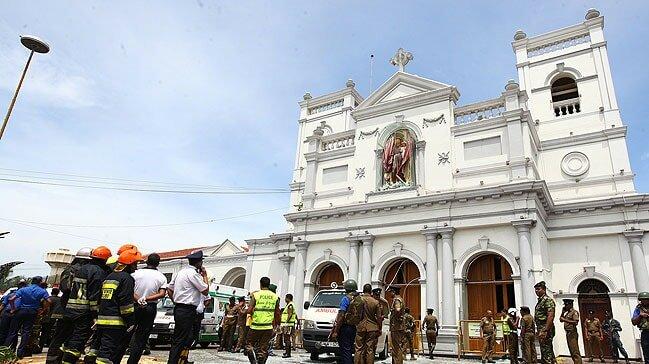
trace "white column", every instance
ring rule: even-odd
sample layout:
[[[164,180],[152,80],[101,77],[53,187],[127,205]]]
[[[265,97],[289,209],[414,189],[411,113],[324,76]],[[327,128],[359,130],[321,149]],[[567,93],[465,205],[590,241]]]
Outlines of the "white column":
[[[523,305],[530,307],[534,307],[537,300],[534,290],[533,263],[533,259],[531,247],[531,233],[530,229],[534,226],[535,221],[530,219],[520,220],[512,221],[512,225],[516,228],[518,236],[519,258],[519,264],[521,281],[522,301],[519,306]]]
[[[642,246],[642,239],[644,234],[644,230],[628,230],[623,233],[627,240],[629,245],[633,272],[636,289],[637,292],[644,292],[649,291],[649,274]]]
[[[442,237],[442,312],[442,326],[446,329],[455,329],[457,326],[456,312],[457,308],[455,303],[454,272],[453,237],[455,229],[451,227],[438,230]]]
[[[349,261],[348,274],[347,279],[352,279],[358,282],[358,278],[359,252],[359,243],[358,238],[355,237],[347,239],[350,245],[349,254]]]
[[[371,284],[372,262],[372,256],[374,236],[369,235],[361,238],[362,249],[361,254],[361,275],[359,283],[358,281],[359,291],[363,285],[368,283]]]
[[[296,244],[296,260],[295,283],[294,301],[296,304],[297,317],[301,318],[304,302],[304,284],[305,278],[306,260],[306,256],[309,242],[305,241],[297,241]]]
[[[282,300],[288,292],[289,294],[289,280],[290,266],[292,258],[287,255],[283,255],[277,258],[283,263],[283,269],[281,277],[281,296]]]
[[[421,232],[425,236],[426,242],[426,262],[425,260],[426,268],[426,309],[431,308],[435,310],[435,314],[439,315],[438,278],[437,249],[437,239],[438,231],[435,229],[428,229]]]

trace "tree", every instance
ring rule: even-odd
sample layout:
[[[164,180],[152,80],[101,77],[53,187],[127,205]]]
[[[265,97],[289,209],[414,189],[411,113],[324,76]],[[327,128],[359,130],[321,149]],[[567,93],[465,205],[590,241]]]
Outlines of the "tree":
[[[15,262],[10,262],[0,265],[0,292],[6,291],[8,289],[16,286],[19,281],[25,277],[20,276],[16,277],[8,278],[11,273],[13,268],[18,265],[24,263],[20,261],[13,261]]]

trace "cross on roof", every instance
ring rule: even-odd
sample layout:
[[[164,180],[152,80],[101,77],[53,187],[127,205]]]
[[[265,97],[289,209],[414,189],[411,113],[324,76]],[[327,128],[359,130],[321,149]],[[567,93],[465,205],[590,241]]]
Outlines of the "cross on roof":
[[[402,48],[399,48],[395,55],[394,56],[390,61],[391,65],[398,66],[400,72],[404,72],[405,67],[409,61],[413,59],[414,58],[412,54],[412,53],[406,51]]]

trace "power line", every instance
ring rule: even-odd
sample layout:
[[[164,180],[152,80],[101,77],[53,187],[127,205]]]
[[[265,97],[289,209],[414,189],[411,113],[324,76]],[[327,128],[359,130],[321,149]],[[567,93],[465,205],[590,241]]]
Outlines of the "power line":
[[[110,242],[102,239],[98,239],[90,237],[79,235],[69,233],[56,230],[42,227],[14,221],[7,219],[0,218],[0,220],[3,220],[11,223],[29,227],[42,230],[48,231],[56,233],[75,237],[88,240],[110,243]]]
[[[64,224],[51,223],[31,221],[7,218],[0,218],[2,220],[22,224],[29,224],[49,226],[62,227],[89,228],[138,228],[161,227],[166,227],[198,224],[211,223],[252,216],[285,209],[285,207],[278,208],[259,211],[238,215],[212,219],[177,223],[159,224],[131,225],[86,225]]]

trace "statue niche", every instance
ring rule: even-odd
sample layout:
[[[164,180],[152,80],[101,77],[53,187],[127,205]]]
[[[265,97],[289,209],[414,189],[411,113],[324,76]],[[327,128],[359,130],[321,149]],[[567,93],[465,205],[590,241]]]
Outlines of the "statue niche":
[[[383,147],[382,158],[381,162],[382,168],[382,173],[381,190],[393,189],[405,187],[409,187],[414,185],[414,167],[413,152],[415,143],[410,131],[406,129],[399,129],[388,138]]]

